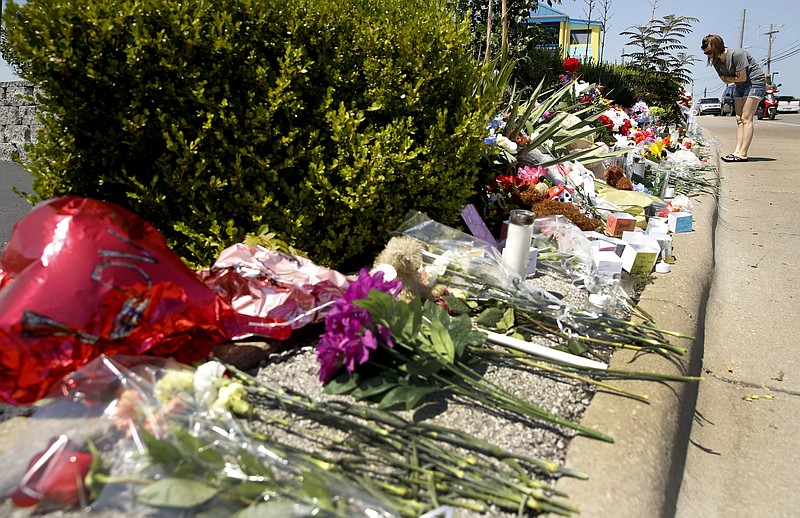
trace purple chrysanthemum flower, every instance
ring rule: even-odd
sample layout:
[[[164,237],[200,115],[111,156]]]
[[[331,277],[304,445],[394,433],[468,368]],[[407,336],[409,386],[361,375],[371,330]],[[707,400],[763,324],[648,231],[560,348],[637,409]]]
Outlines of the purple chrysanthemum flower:
[[[371,290],[375,289],[396,297],[403,287],[399,280],[385,281],[380,271],[372,275],[364,268],[359,273],[357,280],[350,284],[343,297],[338,299],[326,317],[325,324],[326,331],[321,337],[317,346],[317,358],[320,364],[319,376],[322,383],[328,383],[344,365],[348,373],[353,373],[357,366],[367,362],[372,351],[376,350],[380,341],[389,347],[393,346],[389,330],[384,326],[374,324],[368,311],[353,304],[354,301],[366,298]]]

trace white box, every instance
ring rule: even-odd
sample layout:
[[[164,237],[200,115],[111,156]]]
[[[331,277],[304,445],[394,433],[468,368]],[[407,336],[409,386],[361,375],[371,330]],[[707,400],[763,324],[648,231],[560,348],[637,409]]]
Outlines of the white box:
[[[623,269],[632,274],[644,274],[649,275],[652,271],[661,250],[659,245],[627,243],[621,255]]]
[[[623,262],[622,258],[617,255],[614,251],[593,250],[593,260],[597,270],[597,273],[602,276],[612,276],[616,274],[620,274],[622,270]]]
[[[658,247],[658,245],[655,236],[645,234],[644,232],[632,232],[624,232],[621,239],[624,243],[641,244],[648,245],[654,247]]]
[[[669,230],[674,233],[692,232],[692,214],[687,212],[671,212],[668,216],[668,220]]]
[[[584,235],[589,240],[592,247],[601,250],[609,250],[614,251],[616,248],[624,243],[618,238],[609,236],[593,231],[585,231]]]
[[[645,233],[649,235],[656,234],[667,234],[669,231],[669,227],[668,218],[663,218],[653,217],[648,219],[647,227]]]

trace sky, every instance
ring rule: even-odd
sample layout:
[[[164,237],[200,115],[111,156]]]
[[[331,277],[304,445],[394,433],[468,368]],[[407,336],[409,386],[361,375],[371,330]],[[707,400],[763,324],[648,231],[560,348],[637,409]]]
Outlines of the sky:
[[[707,63],[699,47],[703,36],[710,33],[720,34],[728,47],[738,47],[743,15],[744,23],[743,46],[760,62],[765,63],[768,55],[769,39],[768,33],[773,30],[770,69],[776,83],[781,84],[778,95],[791,95],[800,98],[800,3],[795,0],[773,0],[765,3],[766,9],[760,9],[757,2],[745,0],[670,0],[624,0],[609,0],[610,10],[603,54],[605,61],[619,62],[625,45],[629,39],[619,34],[631,26],[647,24],[655,7],[656,19],[670,14],[698,18],[691,33],[685,39],[686,52],[702,58],[691,67],[693,82],[685,86],[697,100],[701,97],[721,97],[725,86]],[[554,3],[553,8],[575,18],[586,19],[588,10],[587,0],[562,0],[561,4]],[[19,79],[4,61],[0,64],[0,81],[11,81]],[[594,0],[593,19],[599,19],[599,0]]]
[[[717,34],[722,37],[727,47],[738,47],[744,11],[744,29],[742,47],[748,50],[761,65],[765,72],[769,46],[769,31],[773,30],[770,69],[776,84],[781,84],[778,95],[790,95],[800,98],[800,3],[795,0],[774,0],[764,3],[765,9],[760,9],[758,2],[743,0],[658,0],[655,4],[655,16],[658,20],[669,14],[697,18],[691,33],[685,37],[686,52],[700,58],[690,69],[693,82],[686,85],[686,90],[692,92],[695,99],[703,97],[721,97],[725,86],[707,62],[700,48],[702,38],[708,34]],[[610,0],[609,16],[603,54],[603,61],[620,62],[624,46],[630,39],[619,35],[633,25],[644,25],[650,20],[654,5],[653,0]],[[560,6],[554,3],[553,8],[575,18],[586,19],[588,10],[587,0],[563,0]],[[592,19],[599,19],[599,0],[593,0]]]

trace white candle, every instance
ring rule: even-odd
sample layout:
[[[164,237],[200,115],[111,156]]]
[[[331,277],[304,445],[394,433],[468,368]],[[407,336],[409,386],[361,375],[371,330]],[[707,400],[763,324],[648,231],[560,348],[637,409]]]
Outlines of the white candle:
[[[503,263],[522,277],[526,278],[531,245],[534,220],[536,216],[532,211],[518,209],[511,211],[509,221],[506,240],[502,255]]]
[[[558,350],[524,341],[515,338],[479,328],[483,332],[487,334],[487,339],[491,342],[547,359],[578,367],[605,370],[609,367],[605,363],[563,352]]]

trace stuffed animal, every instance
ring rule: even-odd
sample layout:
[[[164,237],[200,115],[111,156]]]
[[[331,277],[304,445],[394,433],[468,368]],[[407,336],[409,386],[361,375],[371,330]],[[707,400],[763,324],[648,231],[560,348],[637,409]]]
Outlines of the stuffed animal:
[[[623,169],[617,166],[610,166],[604,171],[604,176],[606,184],[619,190],[633,190],[633,185],[630,179],[626,175]]]
[[[446,286],[429,281],[422,263],[422,254],[423,242],[408,236],[395,236],[390,239],[385,248],[377,257],[374,263],[375,268],[381,264],[390,264],[396,269],[398,279],[403,283],[403,288],[398,297],[402,300],[409,301],[417,295],[430,300],[436,300],[444,295],[447,290]]]

